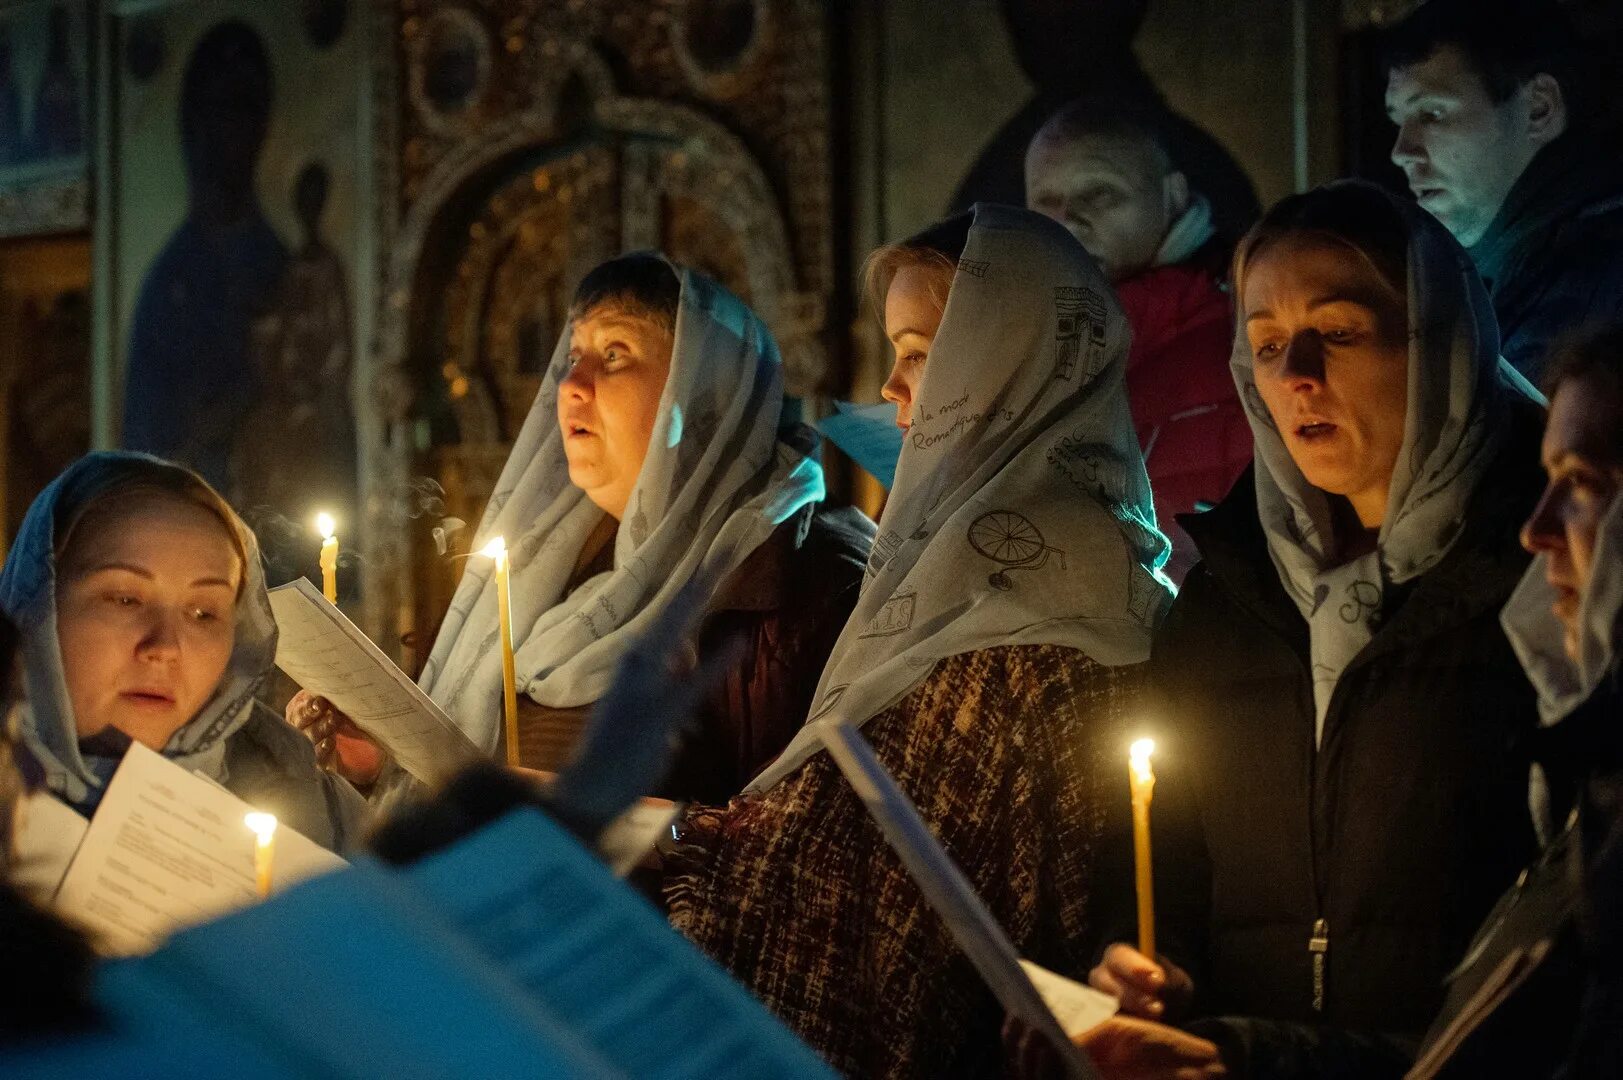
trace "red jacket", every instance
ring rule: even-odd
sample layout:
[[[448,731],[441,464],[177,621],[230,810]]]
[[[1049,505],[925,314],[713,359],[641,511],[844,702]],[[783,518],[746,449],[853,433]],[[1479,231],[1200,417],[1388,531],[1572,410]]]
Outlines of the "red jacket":
[[[1115,286],[1133,335],[1126,376],[1131,411],[1153,491],[1158,523],[1174,545],[1166,573],[1179,584],[1199,556],[1187,534],[1176,524],[1175,515],[1195,511],[1197,503],[1217,504],[1252,460],[1252,433],[1234,386],[1229,364],[1234,338],[1231,299],[1208,272],[1186,264],[1154,268]]]

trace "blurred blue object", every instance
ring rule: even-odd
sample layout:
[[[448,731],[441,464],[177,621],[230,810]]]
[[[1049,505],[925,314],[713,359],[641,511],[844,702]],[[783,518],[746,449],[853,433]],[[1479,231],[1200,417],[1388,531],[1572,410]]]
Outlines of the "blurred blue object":
[[[893,486],[895,471],[903,443],[903,432],[896,426],[897,408],[892,402],[864,405],[845,402],[835,402],[835,413],[817,422],[817,428],[844,453],[881,483],[888,490]]]
[[[369,860],[291,889],[267,903],[179,933],[149,957],[108,963],[98,979],[97,999],[109,1022],[104,1032],[0,1056],[0,1073],[8,1077],[327,1077],[344,1080],[378,1077],[493,1077],[830,1078],[828,1068],[731,978],[699,953],[558,824],[539,812],[525,809],[402,872]]]

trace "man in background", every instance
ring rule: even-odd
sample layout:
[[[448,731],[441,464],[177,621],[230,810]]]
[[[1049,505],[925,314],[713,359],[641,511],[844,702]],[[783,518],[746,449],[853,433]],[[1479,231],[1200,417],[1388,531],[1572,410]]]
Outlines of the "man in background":
[[[1544,357],[1555,338],[1588,322],[1623,315],[1623,161],[1615,129],[1599,115],[1581,77],[1580,44],[1554,0],[1430,0],[1386,33],[1387,111],[1399,130],[1391,154],[1421,205],[1439,219],[1469,251],[1490,292],[1500,326],[1503,355],[1525,375],[1537,382]]]
[[[1218,502],[1251,461],[1252,437],[1228,366],[1233,343],[1231,303],[1222,284],[1230,252],[1216,237],[1210,205],[1173,162],[1151,113],[1137,106],[1105,98],[1077,98],[1050,119],[1035,136],[1026,155],[1026,205],[1064,225],[1100,264],[1119,297],[1133,334],[1126,377],[1134,424],[1151,482],[1159,526],[1173,542],[1167,573],[1178,583],[1199,556],[1173,517]]]

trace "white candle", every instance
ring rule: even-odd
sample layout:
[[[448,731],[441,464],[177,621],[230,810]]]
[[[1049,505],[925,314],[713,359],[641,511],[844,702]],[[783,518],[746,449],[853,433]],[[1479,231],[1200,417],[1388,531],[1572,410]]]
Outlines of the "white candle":
[[[497,593],[503,680],[504,725],[506,746],[506,760],[509,767],[519,765],[516,681],[510,605],[509,560],[503,537],[495,537],[480,552],[494,561],[494,582]]]
[[[274,815],[261,812],[251,812],[244,817],[245,825],[256,834],[255,866],[258,895],[263,899],[270,895],[272,881],[272,864],[274,848],[274,838],[278,823]]]
[[[1152,960],[1156,959],[1154,923],[1153,883],[1149,823],[1149,810],[1154,783],[1150,759],[1156,745],[1153,740],[1145,738],[1134,741],[1129,752],[1129,769],[1134,838],[1135,870],[1139,932],[1139,951]]]
[[[320,566],[323,578],[323,592],[326,599],[335,605],[337,601],[337,587],[338,543],[335,533],[335,519],[328,513],[319,513],[316,518],[316,527],[323,539],[320,555]]]

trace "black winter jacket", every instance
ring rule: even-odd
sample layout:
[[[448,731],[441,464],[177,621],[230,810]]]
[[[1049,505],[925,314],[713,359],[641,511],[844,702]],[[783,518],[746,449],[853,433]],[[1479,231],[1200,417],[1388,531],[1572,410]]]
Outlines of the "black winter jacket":
[[[1561,723],[1580,722],[1582,778],[1577,801],[1583,876],[1577,918],[1585,974],[1583,996],[1574,1041],[1563,1080],[1623,1075],[1623,673],[1615,664],[1610,676],[1579,712]]]
[[[1541,150],[1518,178],[1497,215],[1470,254],[1490,292],[1500,330],[1502,355],[1527,377],[1538,382],[1551,345],[1563,335],[1590,322],[1623,318],[1623,171],[1614,149],[1620,135],[1570,132]]]
[[[1527,799],[1528,768],[1517,744],[1537,723],[1534,694],[1500,628],[1497,615],[1528,563],[1517,536],[1543,485],[1537,452],[1542,416],[1531,404],[1515,413],[1509,437],[1466,512],[1466,531],[1446,557],[1391,604],[1387,621],[1344,673],[1332,699],[1317,752],[1307,625],[1281,585],[1259,524],[1253,476],[1248,472],[1218,508],[1182,519],[1202,554],[1156,638],[1151,670],[1163,743],[1153,809],[1160,949],[1197,981],[1196,1015],[1250,1018],[1222,1029],[1201,1028],[1226,1046],[1232,1075],[1397,1075],[1442,1002],[1444,977],[1456,964],[1484,914],[1537,850]]]

